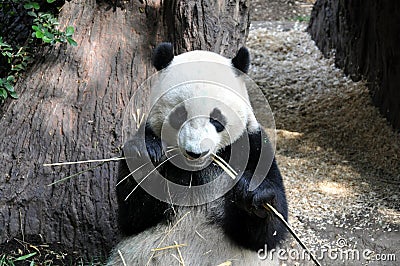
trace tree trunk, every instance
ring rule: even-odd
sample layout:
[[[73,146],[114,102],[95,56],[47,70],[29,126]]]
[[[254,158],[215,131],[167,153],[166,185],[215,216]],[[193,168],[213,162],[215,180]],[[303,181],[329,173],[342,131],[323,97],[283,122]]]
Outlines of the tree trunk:
[[[121,130],[124,108],[140,83],[154,72],[150,59],[153,47],[162,41],[172,41],[177,53],[197,49],[210,50],[230,56],[244,43],[249,23],[249,1],[213,0],[116,1],[125,7],[110,8],[103,2],[73,0],[65,4],[58,19],[65,25],[73,25],[76,31],[74,37],[78,44],[76,48],[62,45],[48,50],[44,56],[40,57],[24,78],[18,82],[17,89],[20,94],[20,99],[9,103],[3,107],[3,115],[0,121],[1,142],[0,147],[0,243],[14,237],[41,234],[47,243],[60,242],[67,247],[83,251],[87,257],[104,256],[119,238],[117,234],[115,189],[116,163],[107,163],[94,170],[49,187],[50,183],[96,165],[77,165],[58,167],[42,167],[44,163],[84,160],[119,156],[122,143]]]
[[[396,128],[400,130],[400,7],[400,1],[355,0],[351,1],[341,0],[318,0],[313,8],[310,25],[308,30],[323,53],[327,55],[335,48],[336,64],[340,67],[356,81],[365,78],[368,83],[374,102],[379,108],[382,114],[387,117],[390,123]]]

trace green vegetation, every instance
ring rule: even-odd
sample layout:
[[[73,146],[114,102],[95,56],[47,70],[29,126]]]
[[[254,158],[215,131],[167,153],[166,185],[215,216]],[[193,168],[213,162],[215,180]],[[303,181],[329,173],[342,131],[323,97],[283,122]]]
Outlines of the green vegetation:
[[[292,20],[296,21],[301,22],[309,22],[310,20],[310,16],[297,16]]]
[[[72,26],[68,26],[63,32],[58,29],[59,23],[54,13],[58,13],[59,8],[53,6],[50,8],[48,7],[55,4],[56,0],[47,0],[41,4],[35,2],[23,0],[12,0],[10,1],[0,1],[0,9],[1,19],[5,21],[12,21],[13,18],[18,19],[23,22],[23,26],[30,26],[28,35],[22,44],[21,44],[7,36],[4,32],[0,32],[0,104],[8,97],[17,99],[18,95],[14,88],[17,79],[26,69],[33,58],[34,52],[37,46],[48,44],[53,45],[57,43],[67,43],[73,46],[77,45],[76,41],[73,39],[74,29]],[[46,5],[46,10],[41,11],[41,6]],[[3,22],[0,22],[0,26],[4,27]],[[12,32],[15,29],[5,29]],[[18,24],[16,27],[22,26]]]
[[[29,258],[36,255],[36,252],[20,256],[16,258],[9,257],[5,255],[1,255],[0,258],[0,266],[14,266],[16,262],[24,262],[27,264],[25,265],[30,265],[34,266],[35,265],[34,261],[29,261]]]
[[[84,258],[81,253],[73,250],[59,243],[46,243],[40,235],[29,235],[22,237],[21,235],[11,239],[4,243],[0,243],[0,266],[57,266],[61,265],[70,266],[103,266],[106,259],[103,257]]]

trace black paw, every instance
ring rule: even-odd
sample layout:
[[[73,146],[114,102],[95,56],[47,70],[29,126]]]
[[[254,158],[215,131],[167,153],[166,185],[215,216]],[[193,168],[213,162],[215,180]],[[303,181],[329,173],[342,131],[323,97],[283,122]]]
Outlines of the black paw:
[[[127,196],[128,191],[125,191],[127,186],[131,179],[132,174],[134,171],[136,175],[140,176],[141,174],[140,170],[145,166],[148,165],[149,160],[148,157],[144,156],[147,152],[145,143],[137,139],[133,138],[125,143],[123,149],[123,157],[125,157],[125,160],[122,160],[119,165],[119,172],[117,180],[117,191],[122,193],[124,197]],[[122,185],[121,186],[121,182],[129,182]]]
[[[253,195],[251,203],[250,210],[257,216],[261,218],[266,218],[271,212],[272,211],[267,208],[266,207],[266,203],[270,204],[272,207],[277,208],[277,204],[276,195],[275,191],[271,189],[267,189],[263,191],[256,191]]]
[[[126,160],[133,161],[137,164],[140,163],[140,164],[152,161],[153,164],[157,164],[161,159],[163,155],[162,145],[160,140],[155,138],[148,138],[144,139],[140,138],[133,138],[126,142],[123,149]]]
[[[124,192],[121,194],[126,194],[125,188],[128,184],[132,182],[132,177],[145,177],[148,173],[154,169],[154,166],[158,165],[162,157],[162,150],[161,145],[155,141],[144,141],[143,139],[134,137],[125,143],[123,149],[123,156],[126,158],[119,164],[119,172],[117,182],[117,189]],[[128,182],[123,185],[119,184],[123,182]]]
[[[248,212],[249,214],[254,215],[260,218],[265,218],[271,214],[271,210],[266,209],[266,203],[270,204],[272,207],[277,208],[277,194],[274,188],[269,188],[262,184],[256,190],[252,191],[248,191],[248,185],[245,179],[242,179],[237,185],[234,194],[234,202],[241,208]]]
[[[127,158],[135,159],[138,158],[143,157],[143,155],[145,155],[147,151],[145,141],[137,138],[132,138],[125,143],[123,148],[124,156]]]
[[[133,138],[125,143],[123,149],[123,154],[127,163],[128,164],[130,168],[135,167],[132,169],[135,169],[141,165],[147,163],[149,160],[148,152],[144,141],[139,139]]]

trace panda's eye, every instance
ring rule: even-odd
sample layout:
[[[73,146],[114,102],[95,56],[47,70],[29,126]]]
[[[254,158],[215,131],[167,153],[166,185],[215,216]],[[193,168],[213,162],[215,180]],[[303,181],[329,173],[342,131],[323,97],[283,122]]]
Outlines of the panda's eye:
[[[223,131],[225,128],[226,122],[225,117],[224,117],[219,109],[216,108],[211,112],[210,117],[210,122],[216,129],[216,130],[218,133]]]
[[[212,118],[210,118],[210,123],[213,124],[216,129],[216,130],[218,133],[223,131],[224,129],[224,125],[218,121]]]
[[[169,118],[169,122],[172,127],[178,130],[179,130],[183,123],[186,121],[187,117],[187,112],[184,106],[183,105],[178,107],[171,113],[171,114]]]

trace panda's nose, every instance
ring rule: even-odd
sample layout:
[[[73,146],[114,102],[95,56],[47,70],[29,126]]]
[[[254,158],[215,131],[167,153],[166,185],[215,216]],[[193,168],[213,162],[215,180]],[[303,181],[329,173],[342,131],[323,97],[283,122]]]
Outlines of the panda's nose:
[[[186,150],[186,154],[193,159],[197,159],[206,155],[210,152],[208,151],[207,151],[200,153],[196,153],[189,151]]]

